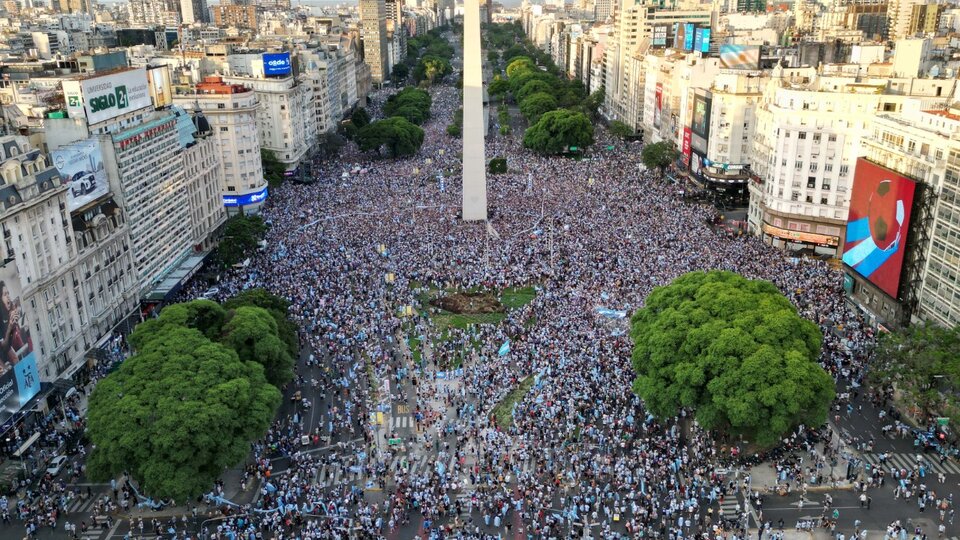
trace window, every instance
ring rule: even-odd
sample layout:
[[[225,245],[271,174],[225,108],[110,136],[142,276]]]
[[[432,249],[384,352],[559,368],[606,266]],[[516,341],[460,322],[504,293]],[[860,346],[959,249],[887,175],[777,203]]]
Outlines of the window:
[[[821,140],[821,134],[819,133],[815,133],[813,136],[813,141],[816,142],[820,142]]]
[[[225,104],[223,103],[218,103],[217,106],[218,109],[225,109]]]
[[[841,165],[839,169],[839,172],[840,176],[845,176],[847,175],[849,166],[847,165]]]
[[[219,128],[220,132],[228,132],[229,130],[229,128],[227,127],[221,127]]]
[[[797,192],[792,192],[791,195],[791,201],[795,202],[799,200],[799,193]]]
[[[809,168],[810,172],[816,172],[818,169],[818,164],[816,163],[810,163]]]
[[[806,202],[808,203],[812,203],[813,201],[813,196],[811,195],[807,195],[805,198]]]
[[[822,197],[819,204],[826,205],[828,204],[828,198],[824,197]]]
[[[832,134],[828,136],[828,142],[834,142],[838,139],[836,139],[836,135]]]
[[[798,171],[802,169],[802,161],[795,161],[795,170],[799,170]]]
[[[824,169],[825,172],[832,172],[833,168],[833,164],[831,163],[826,163]]]
[[[816,178],[814,177],[808,177],[807,187],[808,189],[812,189],[816,187]]]
[[[798,133],[798,139],[803,140],[807,139],[806,138],[807,133],[802,131]]]

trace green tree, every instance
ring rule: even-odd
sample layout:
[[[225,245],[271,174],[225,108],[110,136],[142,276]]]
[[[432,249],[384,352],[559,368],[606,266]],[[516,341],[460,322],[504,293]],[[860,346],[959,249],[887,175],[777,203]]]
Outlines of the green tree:
[[[432,104],[432,99],[429,93],[423,90],[412,87],[407,87],[399,92],[390,96],[384,105],[384,116],[389,117],[393,116],[397,110],[403,107],[412,107],[420,111],[423,118],[429,118]]]
[[[661,418],[675,416],[681,408],[693,409],[698,422],[707,429],[742,435],[763,446],[774,445],[781,436],[800,425],[817,426],[824,422],[834,394],[833,380],[818,364],[822,335],[815,324],[802,318],[786,297],[770,282],[746,279],[730,271],[686,273],[667,286],[655,288],[631,319],[631,335],[634,341],[632,361],[637,376],[632,387],[653,414]]]
[[[527,52],[526,48],[519,44],[514,44],[505,50],[501,55],[505,62],[508,66],[514,61],[518,59],[525,58],[532,64],[534,62],[527,56]]]
[[[217,248],[217,253],[220,260],[224,265],[228,266],[239,263],[253,251],[266,231],[266,225],[261,217],[239,214],[233,216],[227,220],[224,230],[224,234]]]
[[[960,326],[946,328],[930,323],[912,325],[896,332],[880,334],[874,356],[874,361],[868,374],[871,383],[877,386],[895,387],[903,405],[919,409],[919,416],[933,415],[949,417],[953,423],[960,422],[960,400],[957,396],[960,388]]]
[[[354,126],[358,128],[362,128],[370,123],[370,117],[368,113],[365,108],[360,107],[354,110],[351,116],[350,120]]]
[[[406,63],[400,62],[395,65],[392,71],[391,75],[394,80],[398,84],[406,80],[410,73],[410,67]]]
[[[222,306],[214,301],[203,299],[198,299],[192,301],[168,305],[162,309],[158,317],[148,319],[137,325],[129,340],[134,349],[138,351],[143,350],[145,346],[165,328],[171,325],[199,330],[207,338],[215,341],[219,339],[226,316],[226,312]]]
[[[421,58],[413,71],[414,81],[419,82],[425,80],[432,84],[441,80],[452,72],[452,67],[449,61],[438,56],[430,55],[426,55]]]
[[[524,100],[520,102],[520,111],[531,124],[535,124],[540,117],[546,113],[557,109],[557,101],[548,93],[544,92],[540,92],[529,96]]]
[[[262,308],[250,306],[241,306],[231,311],[223,327],[223,336],[221,342],[235,351],[241,360],[260,362],[264,367],[264,373],[268,382],[279,388],[288,383],[293,377],[294,360],[290,354],[285,343],[280,339],[277,323],[269,311]]]
[[[590,94],[581,106],[584,113],[592,120],[596,120],[598,116],[598,112],[604,101],[605,97],[605,90],[602,86],[597,90]]]
[[[531,71],[536,71],[537,69],[535,62],[527,56],[522,56],[517,58],[512,58],[505,71],[508,78],[512,78],[522,72]]]
[[[489,172],[492,174],[499,174],[506,173],[508,169],[506,159],[498,157],[490,160],[489,165]]]
[[[281,399],[280,392],[266,381],[262,366],[255,362],[241,361],[235,352],[224,346],[210,341],[197,330],[171,325],[163,329],[137,354],[120,365],[119,369],[99,382],[90,397],[87,430],[93,449],[87,462],[87,473],[93,481],[103,482],[127,471],[146,494],[159,499],[169,499],[182,504],[206,492],[225,470],[242,462],[249,452],[249,442],[262,436],[270,424]]]
[[[422,110],[412,105],[405,105],[394,110],[390,117],[401,117],[413,124],[420,125],[427,120]]]
[[[487,54],[487,61],[492,65],[496,65],[500,58],[499,52],[495,50],[489,50]]]
[[[625,138],[633,135],[633,130],[628,125],[623,122],[616,120],[610,122],[609,129],[610,133],[616,137]]]
[[[552,94],[554,87],[542,80],[532,80],[528,82],[521,88],[515,92],[514,96],[518,102],[522,103],[528,96],[539,93],[545,93],[552,96]]]
[[[497,74],[488,86],[488,94],[491,96],[501,96],[510,91],[510,83],[498,75]]]
[[[671,142],[667,141],[661,141],[656,143],[645,145],[641,152],[641,160],[646,167],[650,169],[658,169],[660,175],[663,175],[665,169],[679,158],[679,152]]]
[[[251,288],[242,291],[225,302],[223,307],[227,310],[234,310],[243,306],[250,306],[262,308],[270,312],[277,324],[279,337],[283,340],[291,357],[297,358],[299,351],[299,341],[297,333],[297,326],[290,318],[288,312],[290,304],[286,299],[273,294],[262,288]]]
[[[391,117],[370,124],[359,130],[355,139],[361,151],[375,151],[379,154],[380,148],[386,146],[391,157],[407,156],[415,154],[423,143],[424,130],[402,117]]]
[[[273,187],[279,186],[282,182],[284,178],[284,174],[286,170],[286,166],[277,159],[275,154],[271,150],[265,149],[261,149],[261,159],[264,176],[267,180],[269,185]]]
[[[559,154],[565,152],[570,146],[585,147],[593,143],[593,127],[583,113],[562,109],[548,112],[542,115],[538,121],[524,132],[523,143],[525,147],[538,152],[548,154]]]

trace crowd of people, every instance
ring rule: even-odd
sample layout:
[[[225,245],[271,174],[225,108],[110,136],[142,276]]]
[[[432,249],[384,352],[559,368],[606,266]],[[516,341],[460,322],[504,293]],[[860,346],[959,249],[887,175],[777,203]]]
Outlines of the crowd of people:
[[[682,200],[673,187],[638,166],[640,146],[615,139],[599,128],[593,152],[579,160],[535,155],[523,149],[517,136],[489,135],[486,156],[507,158],[509,172],[486,177],[490,224],[460,220],[460,141],[444,133],[460,103],[455,87],[433,86],[433,107],[422,149],[411,158],[383,159],[347,146],[338,158],[315,163],[316,184],[286,184],[273,191],[261,214],[269,225],[265,249],[252,256],[249,267],[229,270],[219,284],[221,300],[249,286],[260,286],[291,301],[290,316],[301,328],[301,340],[324,371],[319,381],[299,373],[294,387],[322,386],[339,399],[324,406],[322,426],[305,434],[297,421],[282,417],[253,449],[256,459],[243,481],[260,480],[256,503],[240,507],[214,496],[223,513],[202,529],[210,539],[347,538],[357,533],[374,538],[428,537],[491,538],[504,534],[555,539],[587,531],[592,537],[745,538],[751,508],[725,513],[721,501],[751,487],[731,479],[726,466],[739,459],[741,447],[724,446],[683,419],[654,419],[632,391],[631,342],[626,332],[599,313],[597,308],[627,312],[641,307],[650,291],[691,270],[722,269],[773,282],[825,334],[821,362],[843,389],[859,386],[873,333],[845,304],[840,273],[821,260],[788,256],[750,236],[728,235],[716,228],[716,209]],[[425,299],[445,290],[531,286],[537,291],[531,302],[507,311],[502,322],[467,328],[438,328]],[[416,417],[416,427],[399,446],[384,447],[382,430],[369,416],[393,400],[404,401]],[[805,453],[825,448],[807,468],[784,460],[784,479],[810,477],[837,451],[829,438],[801,432],[787,438]],[[332,462],[357,472],[364,482],[317,483],[321,467]],[[518,400],[507,423],[495,418],[494,408],[523,381],[532,381],[529,391]],[[342,452],[306,453],[297,449],[302,436],[340,442]],[[378,118],[386,92],[371,96],[370,115]],[[290,460],[282,475],[272,474],[272,455]],[[762,516],[762,495],[748,494],[753,510]],[[413,468],[416,456],[428,456],[428,467]],[[393,381],[387,392],[376,382]]]
[[[294,472],[273,488],[302,512],[305,505],[318,508],[372,534],[394,537],[413,521],[422,535],[521,533],[549,539],[593,526],[592,535],[682,537],[744,536],[745,512],[725,516],[715,503],[736,489],[719,466],[737,454],[696,429],[685,435],[677,421],[652,419],[631,391],[630,338],[597,315],[597,307],[628,311],[641,307],[648,292],[691,270],[723,269],[774,282],[825,335],[821,364],[841,383],[859,385],[871,331],[845,306],[840,273],[821,260],[790,257],[752,237],[725,235],[715,227],[716,209],[682,200],[674,188],[638,166],[640,145],[623,143],[598,130],[597,150],[582,160],[538,156],[524,150],[515,136],[490,136],[486,142],[486,157],[505,156],[510,172],[487,177],[490,226],[460,221],[460,142],[443,132],[460,103],[455,88],[433,87],[433,118],[425,124],[425,143],[415,158],[382,159],[347,148],[338,159],[315,164],[315,185],[285,185],[274,192],[262,215],[270,225],[265,252],[220,282],[223,296],[255,283],[292,301],[291,315],[304,330],[305,343],[329,364],[332,382],[347,378],[346,387],[368,366],[377,380],[416,380],[413,395],[395,395],[417,412],[417,429],[403,452],[370,450],[361,466],[389,495],[377,504],[368,503],[354,486],[341,485],[325,493],[310,484],[320,458],[302,457]],[[527,305],[508,311],[500,324],[474,326],[467,330],[435,328],[423,300],[433,292],[451,288],[500,290],[513,286],[535,286],[538,295]],[[375,428],[365,417],[376,404],[372,395],[329,414],[329,431],[350,430],[371,444]],[[511,426],[498,425],[490,413],[509,391],[529,376],[537,381],[513,411]],[[409,456],[427,453],[436,464],[412,472]],[[441,388],[435,373],[451,371],[455,361],[462,370]],[[262,523],[283,536],[283,520],[277,517]],[[376,118],[384,95],[373,95],[370,112]],[[264,492],[263,508],[276,504],[276,496]],[[510,352],[501,356],[497,350],[509,340]],[[408,336],[418,336],[410,351]]]

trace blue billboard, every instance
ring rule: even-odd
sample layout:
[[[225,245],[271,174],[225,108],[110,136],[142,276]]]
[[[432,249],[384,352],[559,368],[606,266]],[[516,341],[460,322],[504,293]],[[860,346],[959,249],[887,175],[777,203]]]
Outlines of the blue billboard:
[[[696,28],[693,49],[692,50],[708,54],[710,45],[711,29],[709,28]]]
[[[265,187],[258,191],[242,195],[223,195],[223,203],[225,207],[239,207],[262,203],[267,197],[269,188]]]
[[[695,25],[692,23],[684,23],[684,35],[683,50],[688,51],[693,50],[695,29]]]
[[[264,76],[278,76],[289,75],[292,70],[290,52],[276,53],[263,54]]]

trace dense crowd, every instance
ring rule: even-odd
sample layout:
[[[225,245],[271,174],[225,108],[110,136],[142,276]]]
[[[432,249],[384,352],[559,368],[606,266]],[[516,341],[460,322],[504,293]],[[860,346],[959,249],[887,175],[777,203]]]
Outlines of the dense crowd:
[[[355,485],[322,490],[310,484],[321,458],[299,457],[293,472],[262,493],[262,509],[282,501],[296,511],[263,519],[257,524],[284,538],[296,527],[290,515],[326,514],[324,534],[335,534],[341,524],[392,537],[412,520],[422,520],[421,534],[475,536],[505,532],[542,538],[561,537],[587,523],[598,536],[744,537],[746,511],[724,516],[713,504],[746,487],[731,481],[719,467],[737,456],[738,447],[722,447],[705,433],[680,429],[681,423],[651,419],[631,390],[630,338],[597,313],[597,307],[628,311],[640,307],[650,290],[692,270],[723,269],[774,282],[825,334],[822,362],[840,384],[858,386],[871,331],[844,304],[840,274],[821,260],[789,257],[751,237],[728,236],[715,228],[716,209],[681,201],[674,188],[638,168],[639,146],[615,141],[601,132],[592,155],[580,160],[536,156],[522,149],[514,137],[490,136],[486,157],[506,156],[510,172],[487,178],[491,227],[459,220],[460,143],[442,132],[460,102],[454,88],[433,88],[433,119],[425,124],[425,144],[416,157],[396,160],[378,159],[347,148],[339,159],[316,164],[317,184],[284,186],[274,192],[262,215],[268,221],[267,250],[221,283],[223,296],[255,283],[292,301],[291,315],[304,330],[304,342],[330,365],[330,380],[351,387],[368,364],[377,380],[414,378],[416,395],[403,396],[417,415],[417,435],[404,445],[408,454],[429,453],[436,464],[412,473],[407,456],[373,450],[357,464],[390,495],[378,504],[367,503]],[[425,294],[448,287],[497,289],[532,284],[539,292],[531,303],[508,312],[501,324],[439,331],[420,311]],[[351,407],[328,411],[327,435],[347,431],[373,442],[366,412],[376,405],[374,396],[357,393]],[[498,426],[489,413],[512,388],[531,375],[537,382],[513,411],[513,427]],[[462,362],[462,375],[440,385],[435,373],[450,370],[454,361]],[[819,441],[798,433],[792,440],[809,451]],[[372,98],[371,114],[376,118],[383,95]],[[422,336],[410,351],[407,336]],[[237,524],[236,531],[255,526],[250,521]],[[509,339],[510,353],[496,352]],[[405,318],[405,306],[418,308]]]
[[[536,156],[524,150],[516,137],[492,135],[486,141],[486,157],[506,157],[510,172],[487,178],[490,225],[460,221],[460,142],[443,132],[460,103],[455,88],[433,87],[433,118],[424,125],[426,140],[416,157],[384,160],[347,146],[337,159],[315,163],[316,184],[287,184],[273,191],[262,213],[269,226],[266,249],[252,257],[249,267],[230,270],[219,285],[221,300],[249,286],[261,286],[291,301],[290,315],[302,329],[301,340],[323,367],[322,381],[298,374],[294,387],[318,386],[341,397],[335,406],[323,405],[321,428],[302,434],[298,422],[282,417],[254,447],[255,463],[244,474],[243,484],[259,480],[257,503],[241,508],[216,498],[225,513],[203,528],[209,538],[344,538],[359,530],[365,536],[395,538],[413,522],[419,537],[493,538],[503,533],[560,539],[589,527],[593,537],[746,538],[748,508],[725,514],[716,503],[752,486],[731,479],[723,469],[740,458],[741,447],[723,445],[681,418],[654,420],[632,392],[631,341],[622,328],[599,313],[597,307],[626,312],[641,307],[650,290],[692,270],[723,269],[774,282],[806,317],[820,325],[825,337],[821,361],[843,390],[859,387],[871,331],[844,303],[840,273],[821,260],[790,257],[750,236],[733,236],[716,229],[716,209],[682,200],[670,185],[638,167],[640,146],[615,140],[599,129],[592,154],[581,160]],[[509,310],[501,323],[440,330],[423,312],[427,295],[446,288],[500,290],[514,286],[534,286],[538,294],[529,304]],[[786,445],[813,456],[806,466],[785,458],[777,464],[785,480],[814,476],[838,451],[831,435],[805,431],[787,437]],[[396,447],[384,448],[368,413],[392,399],[406,401],[416,418],[415,434]],[[316,481],[321,466],[331,463],[357,472],[384,495],[368,498],[363,486],[343,480],[322,488]],[[534,384],[513,410],[511,426],[500,425],[491,413],[509,391],[532,377]],[[343,452],[305,453],[297,449],[302,436],[340,442]],[[291,460],[283,475],[272,475],[272,455]],[[762,517],[763,494],[749,493],[752,510]],[[414,471],[410,465],[415,455],[430,455],[430,465]],[[370,113],[376,119],[386,94],[372,95]],[[393,381],[386,392],[371,381]],[[156,520],[150,528],[178,530]]]

